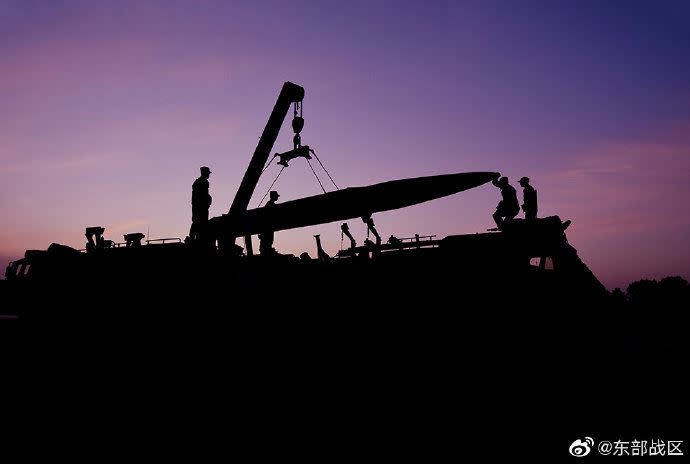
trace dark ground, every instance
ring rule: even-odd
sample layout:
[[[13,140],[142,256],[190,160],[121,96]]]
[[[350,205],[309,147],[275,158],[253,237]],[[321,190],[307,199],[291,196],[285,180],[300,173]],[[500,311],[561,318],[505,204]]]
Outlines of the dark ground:
[[[249,273],[241,277],[197,274],[197,279],[130,280],[113,285],[94,278],[79,286],[0,282],[4,308],[21,308],[19,320],[1,320],[6,367],[6,395],[21,409],[56,410],[52,417],[79,416],[86,432],[108,442],[112,436],[99,436],[97,423],[121,423],[132,437],[146,437],[154,429],[167,450],[191,445],[232,455],[242,450],[255,456],[380,458],[401,457],[427,460],[442,456],[464,457],[470,448],[487,455],[571,458],[566,452],[571,441],[584,436],[689,439],[686,416],[688,340],[682,314],[687,306],[687,292],[654,301],[589,300],[574,294],[565,296],[555,282],[551,294],[508,279],[460,278],[461,273],[435,273],[422,267],[406,279],[396,272],[368,274],[366,268],[358,269],[356,281],[318,268],[294,275],[278,267],[273,277]]]

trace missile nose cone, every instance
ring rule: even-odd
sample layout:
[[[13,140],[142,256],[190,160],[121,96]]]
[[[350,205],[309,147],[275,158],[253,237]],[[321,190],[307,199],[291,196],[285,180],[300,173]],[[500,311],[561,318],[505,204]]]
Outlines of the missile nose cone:
[[[461,173],[428,177],[429,180],[440,193],[442,192],[446,195],[474,188],[497,179],[501,174],[493,172],[469,172],[467,173]]]
[[[482,184],[488,182],[499,179],[501,175],[502,174],[495,172],[477,172],[475,173],[469,173],[471,174],[475,174],[477,179],[483,181]]]

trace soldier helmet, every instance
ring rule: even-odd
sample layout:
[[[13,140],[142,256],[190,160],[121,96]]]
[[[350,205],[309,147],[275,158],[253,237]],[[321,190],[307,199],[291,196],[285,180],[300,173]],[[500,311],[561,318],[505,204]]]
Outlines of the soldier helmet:
[[[276,191],[271,191],[270,194],[270,198],[272,199],[276,199],[280,196],[278,192]]]
[[[207,166],[202,166],[200,169],[200,171],[202,174],[206,173],[210,174],[211,172],[211,171]]]
[[[507,184],[508,182],[508,177],[501,177],[499,180],[499,182],[503,184]]]
[[[523,177],[519,180],[519,184],[521,185],[524,184],[528,184],[529,182],[529,178],[527,177]]]

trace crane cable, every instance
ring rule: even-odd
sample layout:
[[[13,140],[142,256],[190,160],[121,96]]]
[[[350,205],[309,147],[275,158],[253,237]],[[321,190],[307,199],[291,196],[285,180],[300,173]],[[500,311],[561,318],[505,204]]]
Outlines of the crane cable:
[[[311,153],[312,152],[324,171],[325,171],[331,181],[337,190],[339,190],[339,188],[333,179],[329,172],[325,167],[316,153],[313,149],[310,149]]]
[[[319,163],[322,168],[329,178],[337,190],[339,190],[338,186],[314,150],[310,149]],[[258,206],[260,208],[266,197],[270,192],[271,189],[275,184],[285,168],[285,166],[283,166],[263,197]],[[308,159],[306,160],[310,168],[321,188],[323,193],[327,193],[321,181],[313,167]],[[262,175],[271,165],[276,158],[275,156],[271,158],[263,169],[261,173]]]
[[[274,160],[275,160],[276,156],[273,156],[268,162],[265,166],[261,172],[262,175],[270,166]]]
[[[320,159],[314,150],[310,149],[311,153],[314,155],[318,162],[333,184],[336,190],[340,190],[333,178]],[[282,173],[286,166],[283,166],[263,197],[258,206],[261,207],[267,195],[268,195]],[[319,177],[310,162],[309,159],[305,158],[309,166],[324,194],[327,193]],[[299,119],[303,121],[302,117],[303,107],[303,102],[299,103],[295,102],[294,109],[294,118],[297,119],[297,112],[299,107],[300,116]],[[302,127],[296,128],[295,123],[293,119],[293,129],[295,130],[297,141],[294,143],[300,144],[300,140],[299,133]],[[261,175],[268,169],[277,156],[273,156],[268,162],[261,171]]]
[[[285,166],[283,166],[276,177],[272,183],[269,187],[265,194],[262,198],[258,206],[260,208],[263,203],[263,202],[268,194],[270,193],[271,189],[277,181],[280,176],[285,168]]]
[[[293,140],[296,149],[301,146],[301,136],[300,134],[303,128],[304,123],[303,114],[303,101],[295,102],[293,116],[293,129],[295,133]],[[310,148],[309,150],[316,158],[320,165],[331,181],[337,190],[339,190],[339,188],[326,168],[314,150]],[[309,157],[305,157],[323,192],[327,193],[314,169],[309,161]],[[298,110],[299,108],[299,116],[297,116]]]
[[[323,185],[314,169],[311,164],[309,160],[307,158],[307,162],[318,182],[324,194],[326,193],[326,191]]]

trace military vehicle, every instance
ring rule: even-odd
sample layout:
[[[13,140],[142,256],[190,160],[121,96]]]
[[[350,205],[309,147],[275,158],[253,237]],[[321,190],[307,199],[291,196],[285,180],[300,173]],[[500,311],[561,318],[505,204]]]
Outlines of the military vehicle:
[[[6,270],[7,287],[17,284],[62,291],[114,298],[131,288],[138,295],[145,293],[155,300],[166,294],[196,298],[210,288],[221,288],[224,293],[239,293],[267,298],[265,289],[268,285],[281,295],[291,295],[298,289],[330,295],[339,295],[341,301],[356,300],[365,292],[371,300],[391,301],[416,292],[422,300],[430,294],[450,296],[463,302],[523,298],[527,301],[547,301],[565,294],[584,301],[600,298],[607,292],[567,241],[565,230],[570,221],[564,223],[557,217],[542,218],[532,222],[516,219],[499,231],[439,238],[419,236],[401,239],[393,236],[384,244],[374,224],[373,215],[378,212],[402,208],[461,192],[497,179],[500,173],[490,172],[458,173],[391,181],[369,186],[343,188],[317,195],[276,204],[273,208],[247,209],[261,175],[274,160],[284,169],[297,158],[316,159],[323,166],[314,149],[301,144],[303,88],[290,82],[285,82],[227,214],[210,219],[198,237],[146,240],[143,233],[126,234],[119,243],[105,239],[105,228],[98,226],[86,227],[87,244],[82,251],[54,243],[45,250],[27,250],[24,258],[11,263]],[[255,256],[252,245],[252,235],[352,219],[362,219],[377,240],[367,240],[358,246],[345,221],[341,227],[351,246],[331,258],[321,247],[317,236],[317,251],[313,258],[306,252],[299,257],[275,252]],[[293,111],[294,150],[270,155],[282,124],[291,107]],[[236,244],[236,239],[243,237],[245,248]]]

